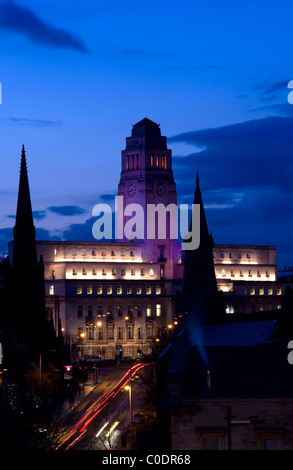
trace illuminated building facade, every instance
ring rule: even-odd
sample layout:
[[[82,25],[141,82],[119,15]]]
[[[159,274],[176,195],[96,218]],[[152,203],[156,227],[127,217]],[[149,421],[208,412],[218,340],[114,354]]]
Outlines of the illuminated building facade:
[[[97,355],[104,359],[114,359],[121,350],[123,356],[136,356],[139,352],[148,353],[153,343],[173,324],[178,308],[183,276],[183,253],[177,240],[169,239],[168,232],[165,239],[158,238],[135,241],[126,240],[123,235],[118,241],[71,242],[67,241],[36,241],[38,259],[42,255],[44,265],[47,311],[51,313],[56,326],[61,321],[65,342],[71,346],[71,351],[78,351],[77,358],[83,358],[85,354]],[[276,252],[275,247],[263,246],[214,245],[213,250],[215,272],[218,289],[224,292],[226,313],[248,313],[254,311],[279,308],[285,285],[277,285]],[[171,150],[167,148],[166,137],[161,136],[160,126],[146,118],[133,126],[131,136],[126,138],[126,148],[122,152],[122,166],[117,196],[123,196],[124,205],[138,202],[145,210],[148,204],[177,204],[176,185],[173,177]]]

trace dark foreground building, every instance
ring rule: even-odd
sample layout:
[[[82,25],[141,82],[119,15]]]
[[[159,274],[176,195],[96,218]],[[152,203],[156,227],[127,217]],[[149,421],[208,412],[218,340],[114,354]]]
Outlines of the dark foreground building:
[[[196,198],[201,207],[203,221],[201,243],[198,249],[189,255],[189,262],[185,264],[182,306],[183,322],[179,331],[167,348],[159,356],[157,373],[158,381],[158,413],[160,428],[160,448],[172,450],[224,450],[293,449],[292,415],[293,411],[293,369],[288,360],[288,343],[293,337],[292,309],[267,312],[263,315],[223,317],[221,302],[214,287],[215,275],[211,265],[212,240],[209,236],[202,201],[196,188]]]

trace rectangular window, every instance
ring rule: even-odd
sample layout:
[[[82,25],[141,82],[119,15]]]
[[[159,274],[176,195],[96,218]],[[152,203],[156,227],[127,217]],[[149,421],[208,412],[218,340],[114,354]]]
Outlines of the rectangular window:
[[[86,270],[87,269],[83,268],[82,273],[84,275],[88,274],[86,272]]]
[[[82,286],[80,285],[78,286],[77,287],[77,295],[81,295],[82,293]]]
[[[153,336],[153,326],[152,324],[148,324],[147,327],[147,339],[151,339]]]
[[[141,268],[141,276],[144,276],[144,268]]]
[[[151,286],[146,286],[146,294],[149,295],[151,294]]]
[[[137,337],[138,339],[142,339],[142,331],[141,327],[138,327],[137,330]]]
[[[125,276],[126,272],[126,270],[127,269],[123,268],[121,270],[121,276]]]
[[[72,252],[72,256],[76,256],[77,253],[75,249],[73,249]]]
[[[277,295],[282,295],[282,289],[279,287],[277,287]]]
[[[220,449],[219,440],[220,439],[214,438],[207,438],[203,439],[203,450],[218,450]]]
[[[133,268],[131,268],[131,274],[132,276],[135,275],[135,269]]]
[[[129,285],[127,288],[127,294],[131,294],[132,293],[132,289]]]
[[[98,317],[101,317],[102,315],[102,310],[103,312],[102,307],[102,305],[98,305],[97,309],[98,307]]]
[[[102,286],[100,285],[98,286],[97,287],[97,294],[100,295],[102,294]]]
[[[121,295],[122,293],[122,287],[123,286],[119,285],[117,287],[117,295]]]
[[[54,285],[50,285],[49,289],[49,293],[50,295],[54,295]]]
[[[96,275],[96,271],[94,267],[93,270],[92,275]]]
[[[107,286],[107,295],[111,295],[112,293],[112,286]]]
[[[147,305],[146,311],[147,317],[150,317],[152,314],[152,310],[150,305]]]
[[[92,286],[90,285],[88,286],[87,287],[87,295],[91,295],[92,293]]]
[[[161,293],[161,286],[156,286],[156,295],[160,295]]]
[[[259,289],[259,295],[264,295],[264,289],[265,288],[261,287]]]
[[[96,256],[96,254],[95,250],[92,250],[92,256]]]
[[[103,339],[103,331],[102,327],[98,327],[98,339],[101,340]]]
[[[117,308],[117,313],[118,317],[122,317],[123,313],[122,310],[122,306],[118,305]]]
[[[156,316],[159,317],[161,316],[161,304],[156,304]]]
[[[142,293],[142,289],[141,286],[137,286],[136,291],[137,295],[140,295]]]
[[[116,276],[116,268],[112,268],[112,276]]]
[[[134,325],[131,324],[127,325],[127,339],[133,339],[133,326]]]
[[[83,313],[82,308],[82,307],[80,304],[77,308],[77,317],[80,318],[81,318]]]
[[[88,317],[91,318],[92,318],[93,314],[93,310],[91,305],[89,305],[88,308]]]
[[[268,295],[273,295],[273,289],[274,288],[270,287],[268,289]]]
[[[123,328],[122,326],[118,326],[118,339],[123,339]]]
[[[108,340],[113,340],[114,336],[114,328],[113,324],[109,324],[107,330],[107,334]]]
[[[279,450],[279,440],[276,438],[265,438],[263,439],[262,440],[262,449],[265,450]]]
[[[154,269],[152,268],[150,268],[149,273],[150,276],[154,276]]]
[[[137,311],[137,316],[141,316],[142,314],[141,305],[139,305],[136,307]]]
[[[250,295],[255,295],[255,289],[256,288],[252,287],[250,289]]]

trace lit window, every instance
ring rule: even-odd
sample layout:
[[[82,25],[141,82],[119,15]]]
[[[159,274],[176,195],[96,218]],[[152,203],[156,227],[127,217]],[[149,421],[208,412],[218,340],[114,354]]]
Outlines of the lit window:
[[[54,285],[50,285],[49,289],[49,293],[50,295],[54,295]]]
[[[151,306],[149,305],[147,305],[146,311],[147,317],[150,317],[152,313]]]
[[[127,288],[127,294],[131,294],[132,293],[132,289],[129,285]]]
[[[111,295],[112,293],[112,286],[107,286],[107,295]]]
[[[82,293],[82,286],[78,285],[80,286],[77,286],[77,295],[81,295]]]
[[[154,157],[155,156],[151,155],[151,167],[155,166],[154,165]]]
[[[87,287],[87,295],[91,295],[92,293],[92,286],[90,285],[88,286]]]
[[[154,276],[154,269],[152,268],[150,268],[149,272],[150,276]]]
[[[156,295],[160,295],[161,293],[161,286],[156,286]]]
[[[55,257],[57,254],[57,249],[55,247],[54,252]]]
[[[97,293],[98,295],[102,294],[102,286],[100,285],[98,286],[97,287]]]
[[[161,304],[156,304],[156,316],[159,317],[161,316]]]
[[[141,286],[137,286],[136,292],[138,296],[139,295],[142,293],[142,289]]]
[[[147,286],[146,289],[146,293],[147,295],[151,294],[151,286]]]
[[[52,270],[52,279],[55,279],[55,270]]]
[[[250,289],[250,295],[255,295],[255,289],[256,288],[252,287]]]
[[[261,287],[259,289],[259,295],[264,295],[264,289],[265,288]]]
[[[270,287],[268,289],[268,295],[273,295],[273,289],[274,288]]]
[[[277,295],[282,295],[282,289],[279,287],[277,287]]]

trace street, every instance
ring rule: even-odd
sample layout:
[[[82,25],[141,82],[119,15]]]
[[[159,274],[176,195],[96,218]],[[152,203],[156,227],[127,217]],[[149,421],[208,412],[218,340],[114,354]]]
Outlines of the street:
[[[123,442],[125,438],[127,427],[131,420],[136,420],[136,412],[142,404],[142,394],[139,385],[139,377],[138,372],[150,365],[138,363],[129,368],[113,369],[104,380],[79,402],[67,416],[64,420],[63,425],[59,432],[57,450],[97,450],[116,449],[123,448]]]

